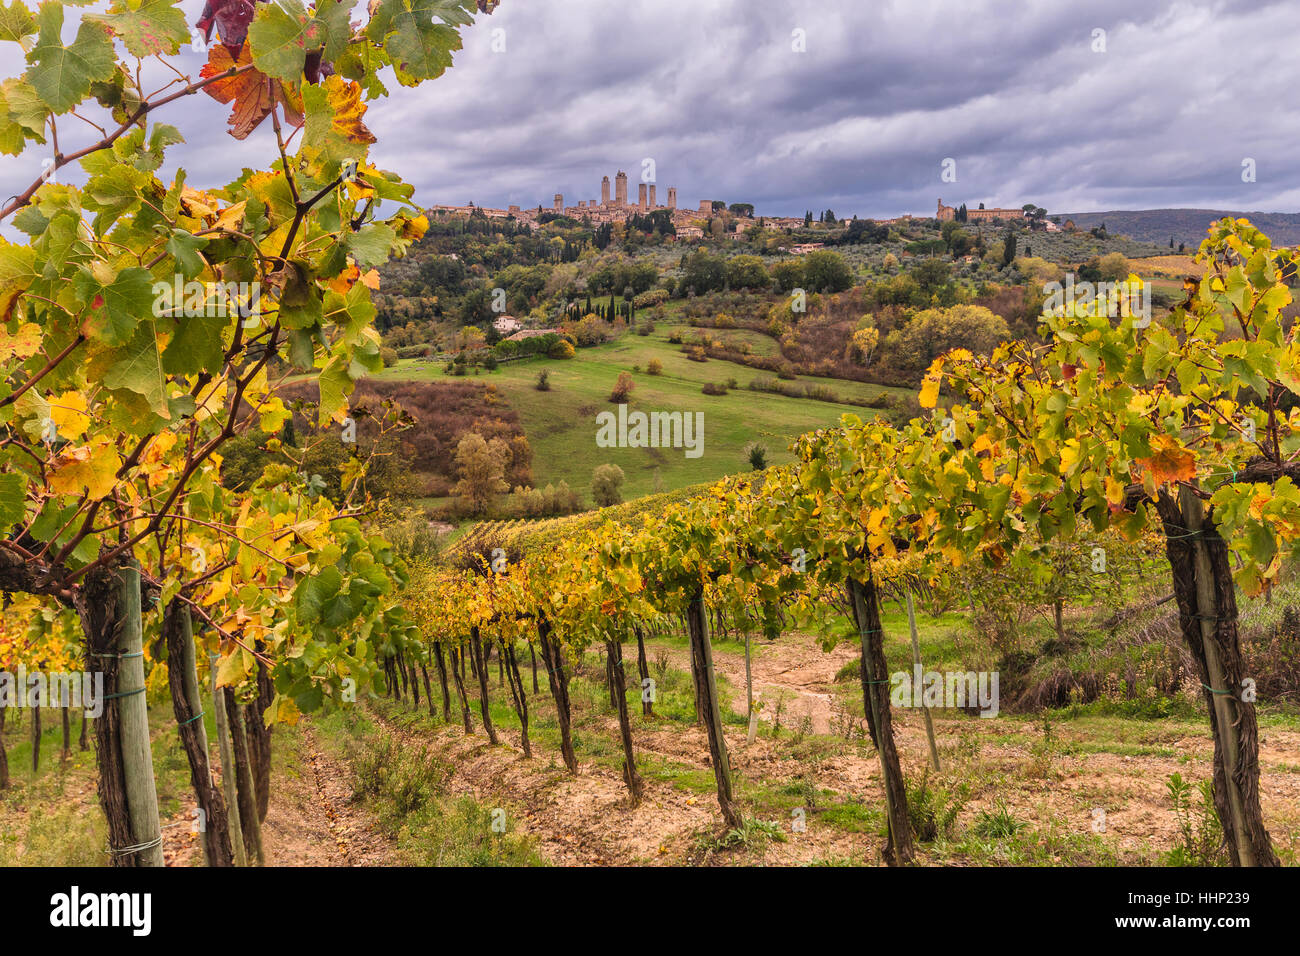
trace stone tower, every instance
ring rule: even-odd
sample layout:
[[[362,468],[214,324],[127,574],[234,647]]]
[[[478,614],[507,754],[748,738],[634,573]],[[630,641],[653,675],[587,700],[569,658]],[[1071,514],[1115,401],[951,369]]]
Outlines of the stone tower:
[[[601,205],[608,205],[610,201],[610,180],[607,175],[603,177],[601,185]]]
[[[627,206],[627,177],[626,173],[620,170],[617,174],[615,180],[615,203],[619,206]]]
[[[639,184],[638,199],[638,205],[641,212],[644,213],[647,209],[647,184],[643,182]]]
[[[677,191],[676,187],[669,187],[667,193],[667,208],[674,210],[677,208]]]
[[[563,197],[561,193],[556,193],[554,196],[554,210],[558,212],[563,211]]]
[[[649,207],[653,209],[657,208],[656,193],[656,188],[655,184],[649,184]]]

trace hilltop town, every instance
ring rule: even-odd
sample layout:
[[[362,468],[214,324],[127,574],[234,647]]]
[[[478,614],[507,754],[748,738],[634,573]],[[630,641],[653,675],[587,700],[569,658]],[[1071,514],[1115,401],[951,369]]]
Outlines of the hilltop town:
[[[555,192],[549,205],[524,207],[512,204],[503,209],[477,205],[472,202],[461,205],[438,204],[428,208],[429,214],[445,216],[468,216],[476,213],[494,219],[513,219],[531,229],[559,217],[594,225],[623,222],[632,215],[665,214],[679,240],[703,239],[710,218],[725,210],[728,214],[726,231],[733,238],[741,238],[753,228],[795,229],[808,224],[809,215],[798,217],[756,215],[750,204],[727,204],[717,200],[703,199],[694,207],[679,207],[677,187],[667,187],[665,204],[658,203],[656,182],[639,182],[636,202],[629,201],[627,173],[619,169],[612,182],[608,175],[601,178],[600,199],[582,200],[566,205],[563,193]],[[1012,222],[1035,218],[1036,207],[1030,204],[1023,208],[986,208],[982,202],[975,208],[946,206],[939,197],[935,216],[927,217],[905,214],[895,218],[865,220],[882,225],[894,225],[921,218],[934,218],[940,221]],[[1042,218],[1041,212],[1038,217],[1047,231],[1058,231],[1062,226]],[[852,220],[838,218],[833,224],[845,226]]]

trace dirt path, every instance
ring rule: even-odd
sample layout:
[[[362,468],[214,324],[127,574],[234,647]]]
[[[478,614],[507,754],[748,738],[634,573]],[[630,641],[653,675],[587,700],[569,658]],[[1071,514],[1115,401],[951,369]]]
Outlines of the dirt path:
[[[296,749],[283,764],[284,772],[273,775],[270,810],[261,827],[267,866],[381,866],[397,864],[395,850],[362,804],[349,802],[348,774],[338,758],[321,750],[308,721],[302,721],[299,726],[297,741],[283,738],[275,742]]]
[[[768,792],[812,793],[806,832],[796,832],[782,810],[762,814],[786,836],[739,854],[705,850],[702,839],[722,833],[703,731],[677,723],[637,721],[633,734],[638,757],[665,772],[648,781],[642,805],[632,808],[618,769],[580,756],[580,775],[569,777],[556,755],[535,744],[535,758],[523,759],[516,730],[498,728],[504,746],[490,747],[481,732],[467,738],[456,725],[417,731],[385,722],[408,746],[430,748],[455,767],[449,790],[511,813],[514,826],[536,838],[540,854],[558,865],[642,865],[696,863],[755,863],[793,865],[832,858],[870,864],[879,862],[880,839],[873,826],[845,827],[818,821],[814,810],[849,803],[874,811],[882,802],[877,755],[857,737],[850,743],[841,736],[846,726],[834,689],[836,672],[857,654],[849,645],[824,654],[817,646],[788,639],[766,646],[753,665],[763,722],[770,724],[782,695],[781,727],[826,736],[798,742],[786,734],[775,740],[764,733],[747,745],[743,728],[727,725],[728,748],[737,777]],[[1064,863],[1076,862],[1064,840],[1097,836],[1126,862],[1150,862],[1177,843],[1178,821],[1170,808],[1166,780],[1174,771],[1193,781],[1208,777],[1213,750],[1208,728],[1196,722],[1066,721],[1054,724],[1050,746],[1039,723],[1026,720],[989,720],[936,711],[936,730],[944,763],[939,785],[970,787],[958,827],[971,828],[980,812],[1001,805],[1040,834],[1041,852]],[[1270,727],[1261,733],[1261,793],[1266,819],[1278,848],[1296,851],[1300,835],[1300,732]],[[906,776],[917,780],[929,764],[923,720],[918,711],[895,707],[892,720]],[[733,642],[714,649],[715,666],[731,683],[743,709],[744,657]],[[617,722],[611,715],[578,727],[583,739],[607,738],[606,754],[617,753]],[[686,651],[668,651],[673,666],[689,667]],[[1097,808],[1105,811],[1105,830],[1097,831]]]
[[[858,650],[852,644],[839,644],[828,653],[811,644],[804,645],[788,640],[761,645],[761,652],[753,653],[751,662],[755,700],[761,723],[772,724],[779,710],[781,727],[796,728],[808,720],[807,732],[825,734],[841,730],[844,716],[832,692],[835,676],[842,666],[858,657]],[[736,693],[733,709],[744,711],[745,672],[743,647],[731,641],[713,644],[715,667],[732,685]],[[689,651],[669,651],[674,667],[690,668]]]

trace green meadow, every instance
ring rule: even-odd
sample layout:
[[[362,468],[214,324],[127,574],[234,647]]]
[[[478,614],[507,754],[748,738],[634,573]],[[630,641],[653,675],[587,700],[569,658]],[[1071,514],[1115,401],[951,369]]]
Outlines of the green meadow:
[[[496,386],[518,412],[534,455],[535,485],[564,482],[586,495],[594,468],[603,463],[617,464],[625,472],[624,499],[695,484],[749,469],[744,447],[752,441],[766,446],[769,464],[790,460],[790,445],[798,435],[837,422],[846,412],[868,418],[880,414],[879,410],[748,390],[747,385],[755,378],[772,378],[774,374],[721,360],[693,361],[667,340],[672,329],[663,323],[649,336],[627,333],[611,343],[578,350],[573,360],[531,359],[502,364],[497,370],[467,376]],[[703,451],[699,458],[687,458],[683,448],[600,448],[596,443],[598,412],[618,410],[609,398],[621,372],[632,373],[635,385],[628,403],[630,411],[704,413]],[[376,378],[424,381],[453,380],[440,364],[417,359],[401,361]],[[866,400],[885,392],[905,396],[906,390],[841,380],[800,376],[794,383],[817,383],[831,388],[838,396]],[[720,396],[703,395],[705,382],[723,384],[734,377],[740,387]],[[550,373],[550,391],[539,391],[535,384],[543,368]],[[648,375],[647,366],[655,357],[663,364],[662,375]],[[741,333],[754,340],[755,350],[772,340],[754,333]],[[738,336],[734,330],[713,337]]]

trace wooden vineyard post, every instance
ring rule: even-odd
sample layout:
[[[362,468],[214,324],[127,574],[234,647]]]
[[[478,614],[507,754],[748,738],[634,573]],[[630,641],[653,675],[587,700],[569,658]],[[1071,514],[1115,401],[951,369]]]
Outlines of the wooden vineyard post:
[[[756,737],[757,725],[757,712],[754,706],[751,649],[751,634],[746,629],[745,638],[745,667],[747,702],[748,723],[746,741],[747,745],[752,745]]]
[[[433,641],[434,658],[439,679],[442,701],[443,721],[449,723],[451,719],[451,703],[445,663],[441,641]]]
[[[119,569],[119,602],[121,626],[118,642],[118,726],[128,812],[138,865],[163,867],[164,861],[146,701],[142,638],[140,573],[133,561]],[[121,855],[125,848],[117,847],[116,851]]]
[[[207,736],[203,721],[204,711],[198,683],[191,615],[188,607],[174,600],[164,614],[163,632],[168,652],[168,674],[174,712],[183,746],[186,752],[199,810],[205,860],[209,866],[231,866],[233,859],[229,836],[229,822],[226,807],[212,777]]]
[[[1169,539],[1168,548],[1185,642],[1197,663],[1215,742],[1214,767],[1215,802],[1234,866],[1280,865],[1264,823],[1259,799],[1258,726],[1253,703],[1240,699],[1244,665],[1240,650],[1235,590],[1226,545],[1206,516],[1204,504],[1195,488],[1182,485],[1177,503],[1162,501],[1159,505]]]
[[[885,852],[887,861],[893,863],[909,863],[915,858],[904,782],[892,732],[887,667],[883,651],[883,636],[873,579],[862,582],[850,577],[849,586],[855,619],[859,629],[861,646],[861,677],[868,718],[879,757],[889,830],[889,839]]]
[[[508,645],[502,638],[499,648],[516,713],[521,722],[521,741],[525,759],[532,758],[532,753],[529,732],[529,719],[526,690],[519,670],[513,642]]]
[[[638,624],[635,629],[638,651],[638,674],[640,682],[640,691],[639,695],[642,705],[643,716],[653,717],[653,703],[652,696],[648,692],[650,676],[644,640],[644,629]]]
[[[906,593],[906,607],[914,659],[913,704],[918,699],[923,673],[923,665],[920,652],[918,631],[912,595],[909,589]],[[922,706],[932,763],[936,772],[941,770],[940,759],[938,751],[931,712],[922,699]]]
[[[217,688],[217,656],[211,655],[211,690],[222,771],[222,787],[229,820],[230,838],[236,866],[243,867],[248,865],[247,853],[242,831],[242,823],[237,789],[235,763],[233,754],[231,729],[226,706],[224,690]]]
[[[226,686],[222,691],[225,701],[228,722],[230,726],[234,764],[232,769],[246,848],[250,856],[250,861],[255,858],[258,865],[264,864],[264,854],[261,836],[256,794],[248,746],[248,738],[241,708],[232,688]]]
[[[484,643],[478,625],[471,625],[470,652],[474,663],[480,689],[481,719],[490,742],[494,745],[500,743],[490,716],[488,660]]]
[[[453,680],[455,684],[461,707],[462,718],[465,734],[469,735],[474,733],[467,693],[465,688],[463,675],[464,671],[463,660],[465,652],[464,648],[459,648],[453,645],[449,649],[451,667]]]
[[[718,794],[718,800],[724,821],[733,829],[742,826],[742,819],[734,801],[732,773],[725,738],[708,633],[708,614],[701,591],[696,591],[688,606],[687,619],[698,700],[707,734]]]
[[[549,622],[544,616],[540,616],[537,623],[539,640],[544,665],[547,672],[549,684],[556,708],[561,740],[562,756],[569,773],[576,776],[578,772],[578,765],[571,734],[571,714],[568,690],[568,679],[559,642],[554,636]]]
[[[621,740],[624,753],[623,777],[629,791],[634,806],[640,802],[644,792],[644,783],[637,770],[626,697],[625,675],[621,643],[616,637],[606,641],[611,678],[615,693]]]

